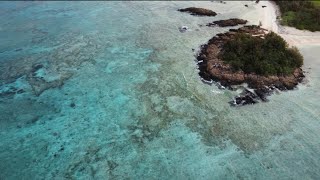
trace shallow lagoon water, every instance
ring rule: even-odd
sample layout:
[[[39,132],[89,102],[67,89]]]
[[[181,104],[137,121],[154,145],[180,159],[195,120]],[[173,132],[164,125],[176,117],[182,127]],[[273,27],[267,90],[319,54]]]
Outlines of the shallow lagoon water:
[[[220,19],[235,17],[248,19],[251,24],[258,24],[257,12],[263,10],[252,2],[228,2],[224,4],[216,2],[125,2],[0,2],[1,15],[4,20],[0,22],[0,63],[0,112],[0,160],[0,179],[317,179],[319,175],[320,159],[319,122],[320,118],[319,91],[319,46],[303,46],[299,47],[305,58],[304,68],[307,72],[307,82],[298,86],[297,90],[272,95],[269,102],[237,108],[229,106],[228,101],[237,93],[204,84],[198,78],[193,49],[197,49],[215,34],[227,31],[227,28],[216,28],[202,27],[198,25]],[[207,7],[219,13],[216,17],[196,17],[175,11],[176,9],[191,6]],[[189,26],[190,31],[181,34],[178,28],[183,25]],[[245,9],[244,4],[251,4],[250,8]]]

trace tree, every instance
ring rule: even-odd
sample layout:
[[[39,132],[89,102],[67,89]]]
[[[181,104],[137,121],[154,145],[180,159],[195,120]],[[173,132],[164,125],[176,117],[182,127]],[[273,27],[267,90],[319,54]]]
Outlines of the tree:
[[[292,73],[295,68],[302,66],[303,62],[303,58],[297,48],[288,48],[288,45],[285,40],[275,33],[271,32],[272,33],[267,34],[264,39],[258,37],[254,37],[250,35],[241,33],[237,34],[233,39],[228,41],[224,44],[223,49],[220,55],[221,59],[232,66],[235,71],[241,70],[247,73],[254,73],[262,75],[284,75]]]

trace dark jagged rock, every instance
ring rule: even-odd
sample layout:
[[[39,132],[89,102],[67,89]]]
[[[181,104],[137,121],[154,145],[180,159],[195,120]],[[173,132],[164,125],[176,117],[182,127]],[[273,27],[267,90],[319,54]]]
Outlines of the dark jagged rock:
[[[246,7],[248,7],[247,3],[245,6]]]
[[[268,101],[266,97],[266,96],[271,94],[272,93],[272,89],[270,88],[262,88],[254,90],[255,94],[263,101],[265,102]]]
[[[235,97],[233,101],[229,102],[231,105],[236,106],[245,105],[254,104],[258,102],[257,98],[259,97],[255,94],[246,89],[244,92],[242,92],[239,96]]]
[[[207,44],[201,45],[200,50],[197,57],[199,69],[199,75],[204,82],[208,82],[215,81],[220,83],[221,85],[231,89],[233,85],[238,85],[243,83],[247,83],[249,87],[253,90],[251,91],[246,90],[238,96],[234,98],[235,99],[229,103],[235,105],[241,105],[254,104],[260,101],[267,101],[267,96],[271,95],[275,91],[277,92],[278,90],[282,91],[291,90],[295,88],[303,79],[305,77],[301,68],[296,68],[293,73],[285,76],[278,75],[265,76],[252,73],[247,74],[240,70],[236,72],[230,65],[225,63],[220,59],[220,55],[223,51],[223,45],[228,41],[233,39],[237,33],[243,33],[262,38],[267,34],[267,30],[255,25],[251,25],[249,26],[244,26],[238,29],[231,29],[227,32],[218,34],[210,39]]]
[[[242,25],[240,24],[245,24],[249,21],[245,20],[236,18],[232,18],[230,19],[224,20],[220,20],[212,22],[213,23],[208,23],[207,26],[215,26],[217,25],[221,27],[233,26]]]
[[[262,8],[268,7],[266,6],[262,6]]]
[[[216,16],[217,14],[217,13],[211,10],[202,8],[190,7],[188,8],[182,9],[178,9],[178,11],[183,12],[187,12],[191,14],[191,15],[200,16]]]

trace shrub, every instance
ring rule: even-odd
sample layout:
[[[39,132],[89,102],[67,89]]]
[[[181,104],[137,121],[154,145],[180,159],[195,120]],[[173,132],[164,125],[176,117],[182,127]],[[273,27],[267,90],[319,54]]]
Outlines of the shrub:
[[[283,1],[277,0],[279,1],[275,1],[279,7],[282,14],[282,19],[281,23],[284,25],[292,26],[297,28],[298,29],[306,29],[312,31],[320,31],[320,5],[319,1],[310,1],[306,0],[294,1]]]
[[[241,70],[247,73],[254,73],[262,75],[286,75],[292,73],[295,68],[302,66],[303,62],[303,58],[297,48],[289,48],[285,40],[275,33],[271,32],[272,33],[267,34],[264,39],[258,37],[254,37],[250,35],[241,33],[237,34],[234,39],[228,41],[224,44],[223,49],[220,55],[221,59],[232,66],[236,71]]]

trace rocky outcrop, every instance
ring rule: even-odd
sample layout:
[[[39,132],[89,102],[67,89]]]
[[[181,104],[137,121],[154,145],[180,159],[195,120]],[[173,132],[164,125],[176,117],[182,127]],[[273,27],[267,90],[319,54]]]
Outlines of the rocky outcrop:
[[[259,75],[252,73],[248,74],[241,71],[236,71],[229,65],[223,62],[219,57],[220,54],[223,50],[223,46],[228,40],[232,40],[237,33],[246,33],[255,36],[263,38],[268,30],[263,29],[258,26],[253,25],[251,26],[245,26],[238,29],[230,29],[229,32],[223,33],[218,34],[209,40],[207,44],[201,46],[201,49],[197,58],[200,72],[199,73],[200,77],[204,80],[208,82],[212,80],[218,82],[223,86],[231,88],[234,85],[238,85],[243,83],[247,83],[249,87],[252,91],[247,90],[238,96],[234,98],[231,104],[236,105],[240,105],[253,104],[259,101],[267,101],[266,96],[270,95],[276,88],[282,91],[287,90],[292,90],[305,77],[301,68],[296,68],[293,73],[285,76],[275,76],[277,75],[269,76],[265,76]]]
[[[217,13],[211,10],[202,8],[190,7],[188,8],[182,9],[178,9],[178,11],[183,12],[187,12],[191,14],[191,15],[198,16],[216,16],[217,14]]]
[[[248,90],[243,91],[240,95],[239,95],[235,97],[233,101],[229,102],[232,105],[243,105],[254,104],[258,102],[257,99],[258,96],[254,93]]]
[[[236,18],[233,18],[225,20],[220,20],[212,22],[213,23],[208,23],[207,26],[218,26],[223,27],[234,26],[246,24],[249,21],[245,20]]]

